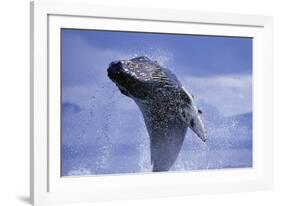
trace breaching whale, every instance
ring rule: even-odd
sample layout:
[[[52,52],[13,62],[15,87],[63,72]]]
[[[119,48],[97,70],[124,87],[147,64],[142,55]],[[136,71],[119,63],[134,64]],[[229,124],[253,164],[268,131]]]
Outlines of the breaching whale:
[[[175,75],[169,70],[159,65],[157,61],[153,61],[143,55],[129,60],[125,60],[115,61],[110,64],[108,70],[108,76],[116,85],[122,94],[127,96],[133,99],[140,109],[143,115],[147,130],[150,137],[151,163],[153,167],[152,171],[156,172],[163,171],[168,171],[174,164],[181,149],[188,126],[204,143],[206,140],[206,132],[202,120],[200,116],[202,111],[197,108],[194,102],[193,96],[185,89]]]

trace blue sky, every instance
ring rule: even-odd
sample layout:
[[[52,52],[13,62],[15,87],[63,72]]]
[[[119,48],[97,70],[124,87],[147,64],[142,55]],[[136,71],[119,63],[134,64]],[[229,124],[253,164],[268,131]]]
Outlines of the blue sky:
[[[179,35],[83,30],[62,29],[62,101],[63,105],[62,126],[63,159],[62,166],[64,175],[74,175],[146,171],[150,171],[149,139],[141,113],[135,103],[129,98],[123,95],[107,76],[107,68],[111,61],[131,58],[142,55],[146,55],[153,60],[157,60],[162,66],[171,70],[178,78],[186,89],[195,96],[195,102],[203,112],[203,116],[209,136],[209,143],[204,146],[189,129],[182,150],[173,170],[251,166],[252,156],[251,144],[252,140],[251,132],[252,92],[252,38],[240,38],[209,36]]]
[[[147,49],[157,48],[161,50],[166,50],[173,54],[174,58],[173,60],[174,66],[178,66],[183,67],[181,71],[188,75],[205,76],[227,74],[250,74],[252,66],[251,54],[252,48],[252,42],[251,38],[240,38],[205,36],[154,34],[148,34],[128,32],[98,32],[88,31],[78,32],[74,30],[63,31],[63,35],[71,38],[72,35],[78,35],[85,40],[87,44],[92,45],[100,49],[106,49],[121,50],[126,53],[143,52],[147,52]],[[185,70],[184,67],[188,67]]]
[[[200,100],[206,101],[219,109],[223,114],[228,115],[238,114],[252,111],[252,38],[242,38],[207,36],[156,34],[144,33],[122,32],[97,31],[89,30],[76,30],[66,29],[62,31],[62,75],[62,87],[85,85],[94,86],[99,83],[108,81],[106,74],[106,70],[110,62],[119,59],[126,59],[141,55],[145,55],[156,60],[174,72],[182,82],[185,87],[190,90]]]

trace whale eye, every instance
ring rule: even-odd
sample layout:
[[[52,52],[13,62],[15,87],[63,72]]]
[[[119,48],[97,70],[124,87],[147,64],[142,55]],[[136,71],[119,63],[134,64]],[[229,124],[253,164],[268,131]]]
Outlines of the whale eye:
[[[195,122],[194,124],[194,119],[191,119],[190,124],[191,127],[195,127],[194,126]]]
[[[199,108],[198,110],[198,113],[201,114],[202,114],[202,112]]]

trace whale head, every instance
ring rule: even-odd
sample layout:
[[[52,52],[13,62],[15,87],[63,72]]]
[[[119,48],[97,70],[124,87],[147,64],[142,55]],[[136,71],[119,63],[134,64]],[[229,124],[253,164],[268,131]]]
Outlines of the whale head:
[[[148,58],[144,56],[139,57],[128,60],[115,61],[111,63],[107,71],[109,77],[117,86],[120,89],[121,93],[134,99],[139,99],[137,100],[146,99],[150,99],[155,93],[155,89],[162,89],[166,86],[171,85],[172,82],[177,86],[178,82],[173,82],[175,79],[174,75],[169,72],[168,70],[164,70],[156,61],[153,61]]]
[[[183,87],[175,75],[169,70],[161,66],[155,61],[153,61],[146,57],[142,56],[128,60],[115,61],[110,64],[108,70],[108,76],[116,85],[119,89],[121,93],[133,99],[139,107],[143,115],[148,132],[150,137],[151,161],[153,165],[153,171],[164,171],[169,169],[175,161],[178,155],[184,139],[188,127],[204,142],[206,141],[206,131],[202,120],[200,116],[202,112],[196,107],[193,96],[188,93]]]
[[[173,73],[159,65],[157,61],[153,61],[143,55],[142,56],[128,60],[115,61],[110,64],[108,70],[108,76],[116,85],[119,89],[121,93],[135,100],[138,105],[143,102],[147,104],[153,104],[149,106],[157,105],[153,112],[159,113],[163,113],[167,116],[171,117],[171,114],[177,114],[180,120],[185,123],[186,127],[189,127],[204,143],[206,140],[206,131],[202,120],[200,116],[202,112],[195,105],[193,96],[191,95],[184,89],[179,81]],[[162,112],[160,109],[162,104],[164,109]],[[165,108],[171,108],[170,112]]]

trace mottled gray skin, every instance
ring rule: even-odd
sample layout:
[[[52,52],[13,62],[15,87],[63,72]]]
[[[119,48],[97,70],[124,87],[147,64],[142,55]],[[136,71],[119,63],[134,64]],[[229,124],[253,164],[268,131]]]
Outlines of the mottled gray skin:
[[[197,109],[194,104],[193,97],[184,89],[179,81],[171,71],[162,67],[155,61],[153,61],[146,57],[142,56],[134,59],[117,61],[111,63],[108,69],[108,76],[119,88],[121,93],[133,99],[139,107],[143,115],[146,126],[150,137],[151,159],[151,163],[153,166],[153,171],[166,171],[170,169],[176,160],[182,146],[188,126],[193,130],[202,141],[206,142],[204,125],[200,117],[201,111]]]

